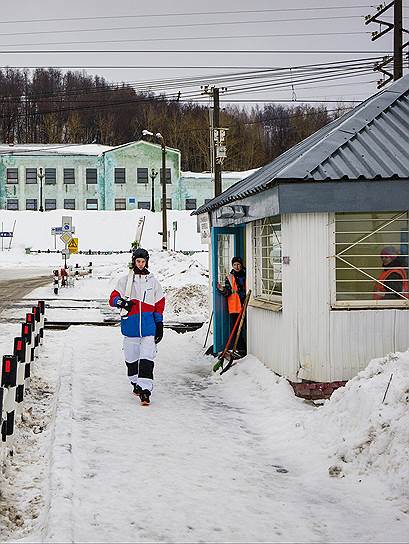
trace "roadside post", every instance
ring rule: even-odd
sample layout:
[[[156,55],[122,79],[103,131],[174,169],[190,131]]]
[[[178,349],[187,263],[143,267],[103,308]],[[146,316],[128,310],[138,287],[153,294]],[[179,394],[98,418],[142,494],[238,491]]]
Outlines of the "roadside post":
[[[175,252],[176,243],[176,239],[177,225],[177,221],[173,221],[173,249]]]

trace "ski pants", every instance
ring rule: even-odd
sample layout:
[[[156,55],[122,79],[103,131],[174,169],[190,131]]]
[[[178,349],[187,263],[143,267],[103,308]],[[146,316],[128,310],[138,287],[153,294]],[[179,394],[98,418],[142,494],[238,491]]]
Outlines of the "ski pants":
[[[157,351],[156,345],[154,340],[154,336],[138,337],[130,337],[124,336],[123,347],[125,361],[127,366],[128,376],[131,383],[139,385],[142,389],[152,391],[153,387],[153,375],[154,361]]]

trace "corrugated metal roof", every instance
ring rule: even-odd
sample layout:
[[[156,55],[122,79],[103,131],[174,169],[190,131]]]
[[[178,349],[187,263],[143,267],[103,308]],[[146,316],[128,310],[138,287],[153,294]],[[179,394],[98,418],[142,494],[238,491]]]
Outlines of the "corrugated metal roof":
[[[319,130],[246,178],[233,185],[213,200],[197,209],[194,214],[204,213],[228,203],[262,191],[280,180],[291,181],[360,180],[409,178],[409,74],[379,93],[368,99],[349,112]]]

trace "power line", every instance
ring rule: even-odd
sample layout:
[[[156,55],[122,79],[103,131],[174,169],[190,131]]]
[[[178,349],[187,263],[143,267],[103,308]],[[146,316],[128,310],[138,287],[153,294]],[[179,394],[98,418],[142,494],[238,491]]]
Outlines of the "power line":
[[[87,40],[51,42],[29,43],[19,43],[17,47],[28,46],[63,45],[110,43],[128,43],[147,42],[170,41],[206,40],[210,39],[214,40],[260,38],[270,38],[295,37],[322,36],[345,35],[352,35],[371,34],[371,31],[351,31],[349,32],[324,32],[302,33],[270,34],[243,35],[231,36],[191,36],[171,37],[149,38],[137,38],[105,40]],[[9,44],[0,44],[0,47],[7,47]],[[17,45],[16,43],[13,47]]]
[[[147,50],[131,49],[88,49],[60,50],[45,49],[41,50],[1,50],[0,54],[57,54],[61,53],[68,54],[101,53],[105,54],[112,53],[119,53],[123,54],[128,53],[161,53],[159,54],[168,53],[176,54],[181,53],[190,53],[197,54],[201,53],[212,54],[228,54],[232,53],[237,54],[312,54],[385,54],[391,53],[391,50],[380,50],[376,51],[370,50],[286,50],[263,49],[259,50],[233,49],[235,50],[217,49],[212,50],[206,49],[199,50],[185,49],[178,49],[168,50],[162,49],[158,50],[152,49]]]
[[[27,23],[48,22],[92,20],[105,20],[138,18],[171,17],[202,15],[220,15],[225,14],[231,16],[232,14],[249,13],[285,12],[310,11],[331,10],[360,9],[373,7],[370,5],[342,6],[337,6],[321,7],[323,6],[304,8],[297,8],[249,10],[208,11],[204,12],[163,13],[139,14],[131,14],[100,16],[61,18],[31,19],[27,20],[20,20],[0,21],[0,24]]]
[[[262,20],[228,21],[201,22],[197,23],[179,23],[163,25],[149,25],[137,26],[117,27],[101,28],[71,29],[49,30],[16,32],[8,33],[1,33],[0,36],[11,36],[34,35],[63,34],[87,32],[99,32],[133,30],[142,30],[163,29],[167,28],[171,29],[175,28],[196,27],[201,27],[225,25],[248,24],[280,23],[285,22],[324,20],[341,19],[351,18],[356,16],[337,16],[333,17],[299,18],[286,19]]]

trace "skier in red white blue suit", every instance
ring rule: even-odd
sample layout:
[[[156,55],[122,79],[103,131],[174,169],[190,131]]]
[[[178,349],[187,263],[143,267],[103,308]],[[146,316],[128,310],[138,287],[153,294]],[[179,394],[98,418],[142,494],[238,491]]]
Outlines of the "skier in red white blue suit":
[[[132,253],[132,267],[129,273],[133,275],[129,299],[126,295],[128,275],[122,276],[118,281],[116,287],[111,293],[109,301],[110,305],[124,310],[128,314],[121,316],[121,331],[124,337],[123,346],[125,361],[127,366],[128,376],[135,394],[140,397],[141,403],[145,405],[149,404],[153,386],[153,377],[154,361],[157,351],[156,345],[163,339],[163,315],[165,300],[162,289],[158,281],[148,269],[149,255],[145,249],[137,248]]]

